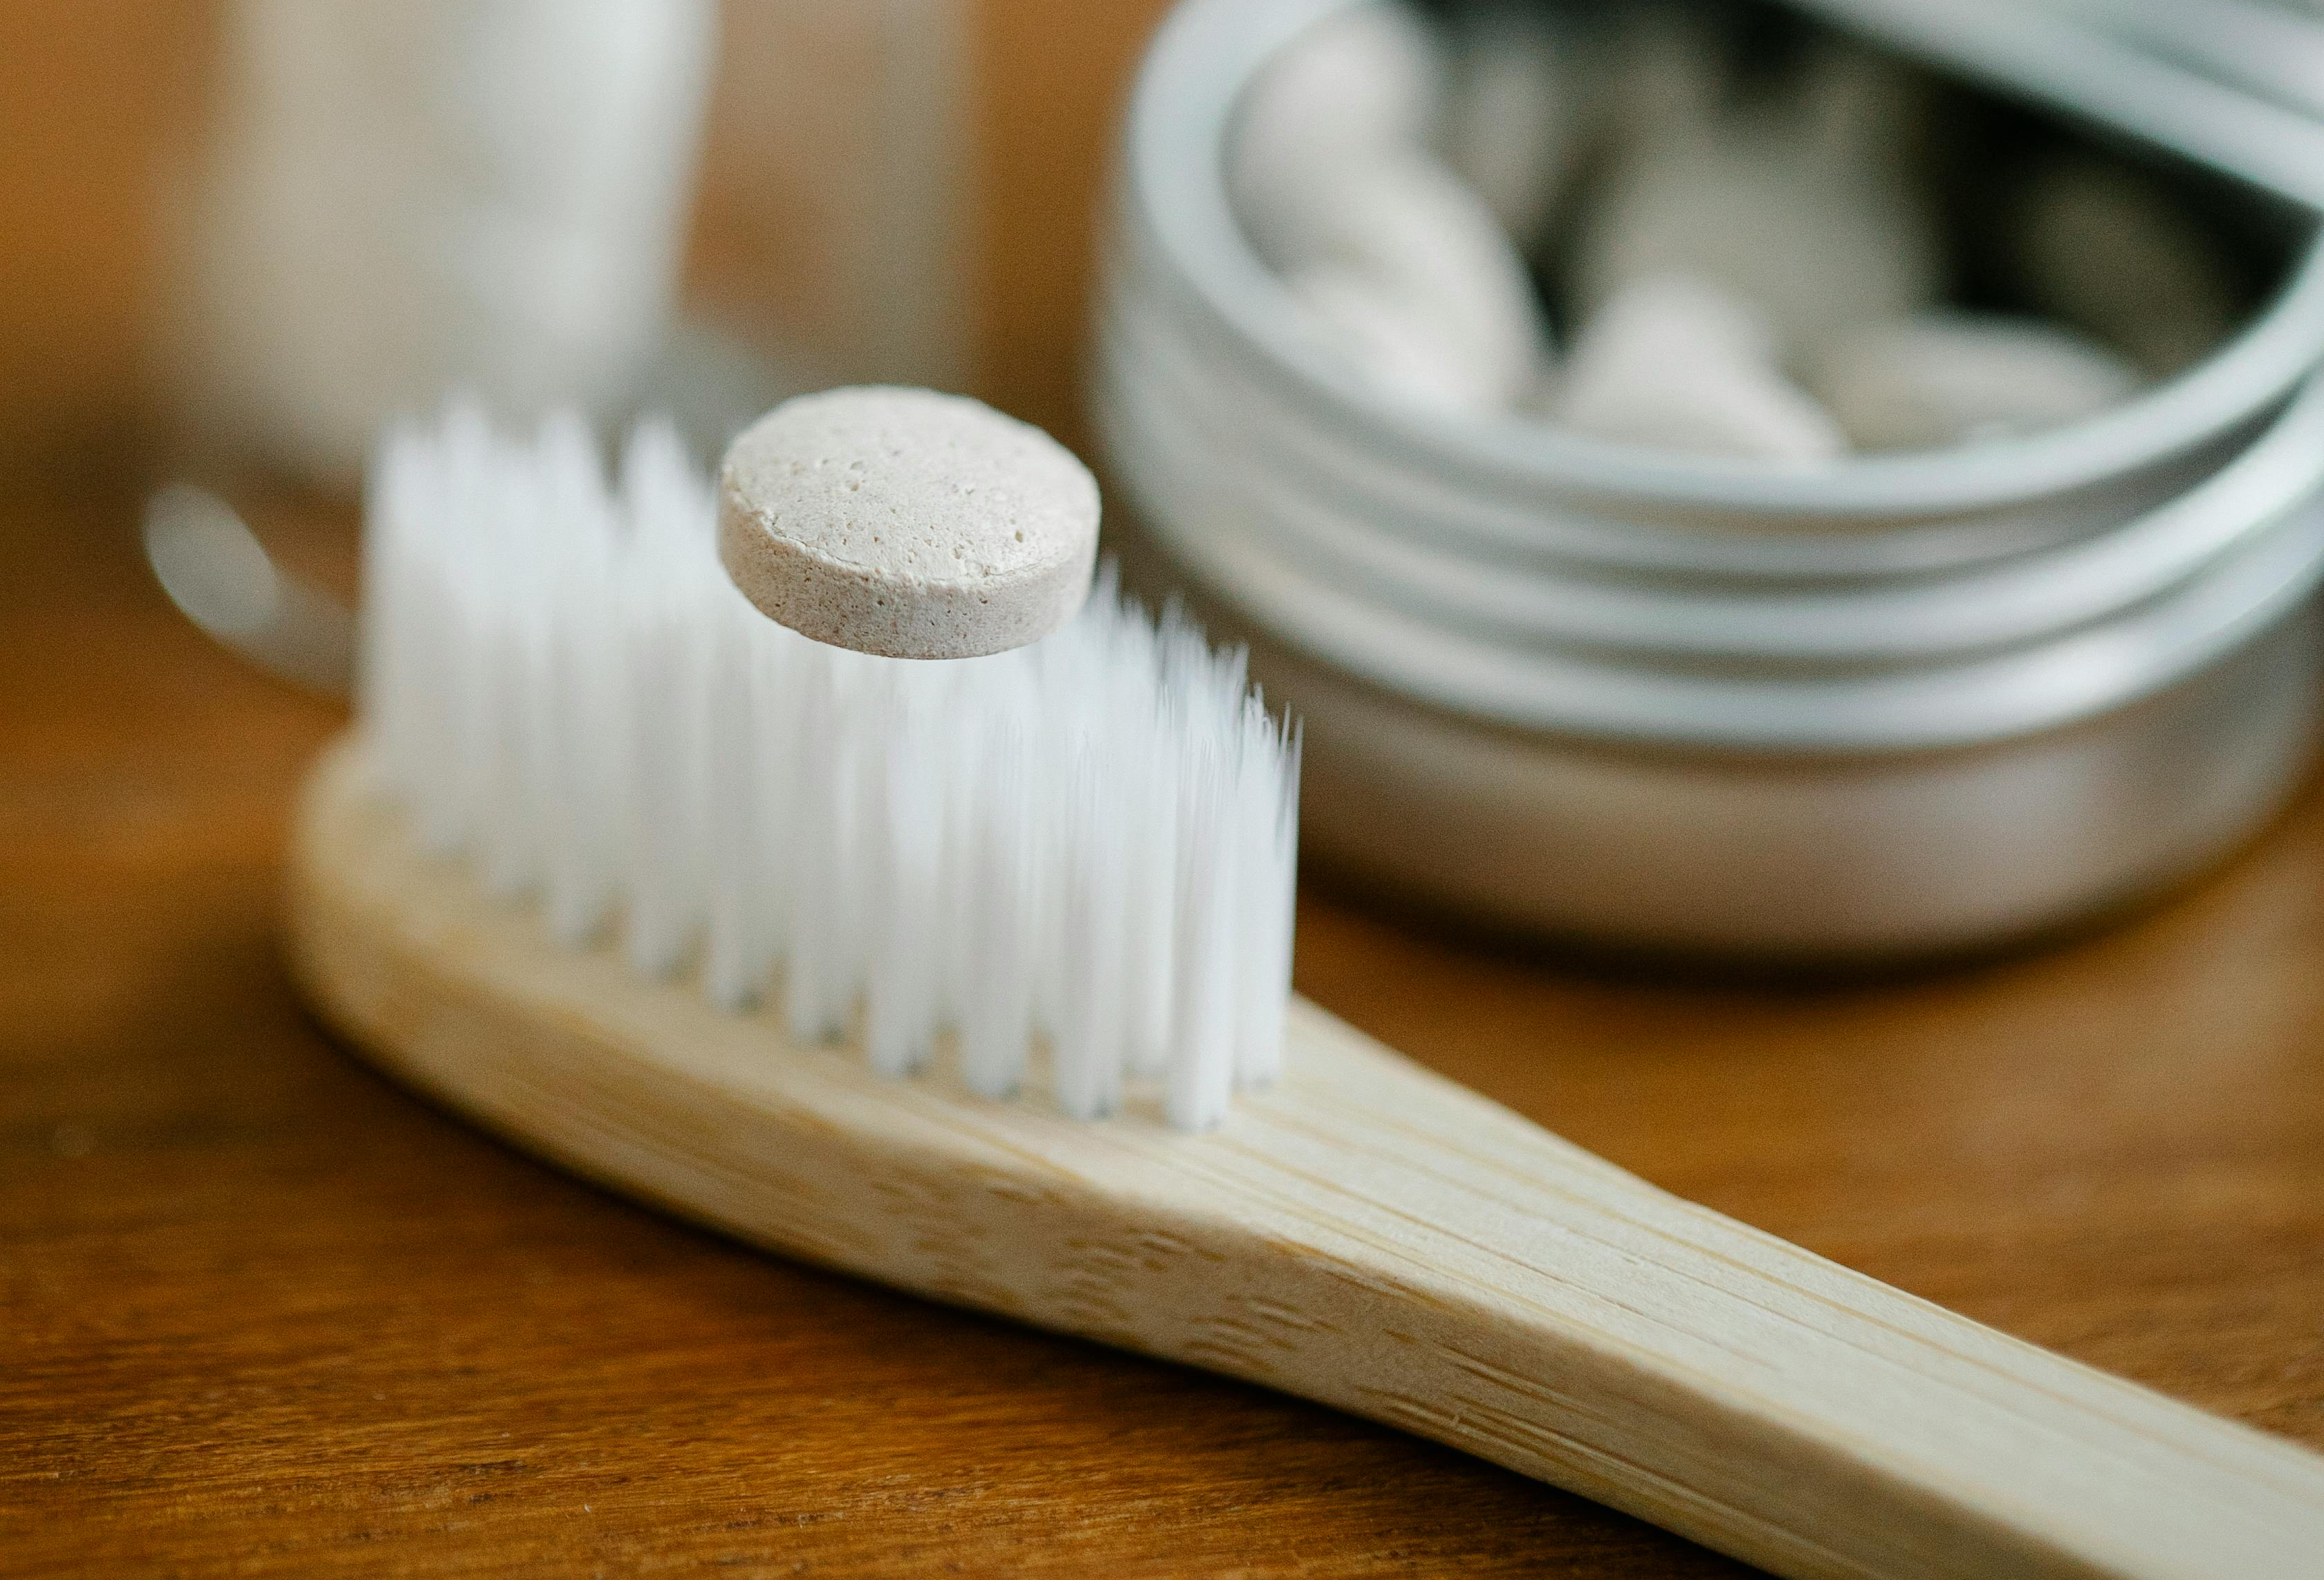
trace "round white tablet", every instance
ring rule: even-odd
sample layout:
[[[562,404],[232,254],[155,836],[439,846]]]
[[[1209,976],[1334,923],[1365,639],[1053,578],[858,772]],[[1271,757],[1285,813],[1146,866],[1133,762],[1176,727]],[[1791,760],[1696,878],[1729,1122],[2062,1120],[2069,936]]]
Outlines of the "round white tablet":
[[[1083,463],[1045,433],[966,397],[899,387],[852,387],[803,396],[784,403],[741,434],[728,449],[719,476],[719,554],[731,580],[761,613],[817,641],[885,656],[928,659],[974,657],[1030,643],[1064,624],[1080,608],[1091,583],[1099,515],[1098,487]]]

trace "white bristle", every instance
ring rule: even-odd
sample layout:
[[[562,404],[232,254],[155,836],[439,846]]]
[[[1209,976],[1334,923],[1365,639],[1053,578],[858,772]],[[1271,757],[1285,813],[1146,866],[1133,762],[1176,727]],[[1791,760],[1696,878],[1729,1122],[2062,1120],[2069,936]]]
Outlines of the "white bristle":
[[[1188,735],[1193,771],[1180,786],[1176,988],[1166,1083],[1166,1108],[1172,1124],[1183,1129],[1207,1129],[1222,1118],[1230,1096],[1235,1062],[1235,849],[1231,835],[1233,770],[1214,739],[1198,729]]]
[[[887,761],[871,784],[874,858],[866,989],[865,1043],[873,1067],[884,1075],[901,1076],[924,1066],[933,1048],[943,998],[937,919],[945,903],[943,791],[935,775],[946,755],[929,735],[945,725],[941,716],[913,696],[896,715]]]
[[[1074,970],[1061,974],[1052,1046],[1054,1096],[1061,1109],[1075,1118],[1095,1119],[1119,1107],[1126,1067],[1127,1007],[1124,996],[1125,863],[1122,808],[1109,793],[1086,743],[1072,758],[1065,807],[1066,843],[1082,855],[1058,882],[1059,912],[1054,921],[1061,930],[1051,950],[1054,959],[1073,962]]]
[[[432,847],[463,853],[494,892],[538,901],[552,936],[576,947],[617,933],[632,967],[654,976],[696,969],[702,992],[724,1010],[773,1003],[795,1039],[826,1040],[859,1029],[873,1068],[903,1076],[950,1045],[971,1089],[995,1098],[1019,1092],[1045,1047],[1050,1097],[1065,1113],[1092,1120],[1120,1109],[1133,1082],[1157,1078],[1170,1123],[1196,1130],[1220,1122],[1235,1086],[1262,1084],[1278,1071],[1289,972],[1299,744],[1248,689],[1240,651],[1215,651],[1175,607],[1157,625],[1121,596],[1108,568],[1076,621],[1030,649],[947,662],[881,660],[819,645],[761,617],[734,591],[717,563],[713,489],[667,426],[647,425],[632,436],[613,484],[580,421],[561,416],[521,441],[496,435],[475,408],[460,406],[429,429],[398,429],[384,444],[367,492],[362,710],[375,763]]]
[[[543,486],[550,501],[546,515],[551,530],[550,606],[564,613],[550,622],[549,703],[552,792],[540,812],[547,824],[543,901],[552,932],[562,942],[578,946],[596,937],[609,922],[619,891],[621,783],[615,771],[622,748],[604,738],[606,730],[622,723],[621,647],[606,636],[615,614],[613,573],[613,509],[592,439],[579,421],[568,420],[552,423],[543,433]],[[558,533],[558,522],[578,523]]]
[[[1032,1026],[1034,957],[1038,947],[1030,802],[1038,790],[1028,771],[1035,737],[1021,717],[1004,716],[980,744],[971,772],[982,814],[973,825],[966,867],[965,905],[957,919],[965,948],[965,965],[960,975],[964,994],[958,1007],[962,1074],[972,1089],[991,1097],[1012,1094],[1021,1080]]]

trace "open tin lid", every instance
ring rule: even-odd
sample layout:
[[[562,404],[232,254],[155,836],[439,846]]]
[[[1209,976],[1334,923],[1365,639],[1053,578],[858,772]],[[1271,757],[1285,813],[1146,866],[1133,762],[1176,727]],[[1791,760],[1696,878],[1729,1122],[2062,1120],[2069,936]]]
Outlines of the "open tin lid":
[[[2016,96],[2037,100],[2309,207],[2324,210],[2324,7],[2298,0],[1790,0],[1797,8],[1904,53]]]

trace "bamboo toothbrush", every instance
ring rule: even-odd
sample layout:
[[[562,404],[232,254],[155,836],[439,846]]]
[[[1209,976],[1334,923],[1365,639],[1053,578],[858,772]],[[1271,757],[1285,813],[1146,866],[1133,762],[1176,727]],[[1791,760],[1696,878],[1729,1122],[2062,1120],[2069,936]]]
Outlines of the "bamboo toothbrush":
[[[1062,618],[1077,597],[994,547],[1034,518],[1036,548],[1087,573],[1078,474],[1002,418],[939,397],[853,391],[779,411],[726,474],[780,500],[728,516],[724,575],[713,492],[665,433],[641,431],[611,487],[577,423],[510,442],[468,414],[386,445],[368,509],[361,723],[314,771],[294,835],[290,917],[297,972],[321,1011],[385,1067],[562,1164],[760,1244],[921,1293],[1293,1391],[1443,1441],[1788,1575],[2324,1575],[2324,1458],[2023,1344],[1667,1195],[1370,1041],[1287,992],[1296,744],[1247,694],[1240,668],[1173,615],[1152,625],[1104,581],[1071,624],[1032,646],[953,662],[880,659],[810,642],[755,612],[975,650]],[[1013,627],[939,574],[951,548],[981,544]]]

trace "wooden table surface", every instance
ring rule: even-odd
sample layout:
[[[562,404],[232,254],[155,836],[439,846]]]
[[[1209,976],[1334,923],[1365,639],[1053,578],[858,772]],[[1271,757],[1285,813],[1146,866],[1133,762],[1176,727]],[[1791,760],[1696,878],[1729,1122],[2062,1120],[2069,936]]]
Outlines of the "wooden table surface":
[[[742,1575],[1711,1575],[1735,1566],[1644,1526],[1425,1443],[1249,1388],[965,1315],[750,1252],[564,1178],[398,1089],[336,1047],[300,1009],[277,954],[276,884],[286,806],[302,766],[345,715],[246,671],[181,624],[141,573],[125,496],[0,509],[0,1574],[614,1575],[700,1567]],[[2324,799],[2313,794],[2230,870],[2134,924],[2039,956],[1874,986],[1775,990],[1614,981],[1446,939],[1339,900],[1310,896],[1300,913],[1299,984],[1344,1017],[1659,1183],[2006,1329],[2267,1428],[2324,1446]],[[298,511],[268,518],[288,548],[344,576],[344,525]]]

